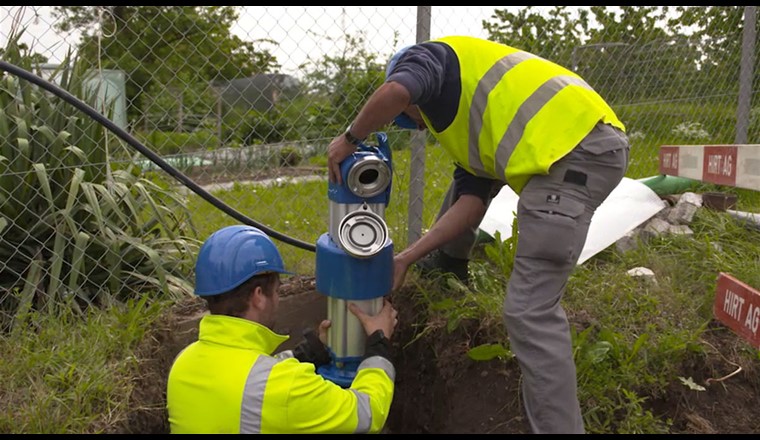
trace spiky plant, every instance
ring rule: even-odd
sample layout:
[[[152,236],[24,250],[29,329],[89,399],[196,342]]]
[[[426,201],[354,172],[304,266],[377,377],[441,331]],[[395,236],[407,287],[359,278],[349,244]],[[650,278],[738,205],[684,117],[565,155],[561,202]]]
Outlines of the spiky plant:
[[[181,196],[146,179],[126,161],[119,165],[115,157],[130,158],[128,147],[101,125],[63,100],[16,76],[3,72],[0,76],[0,313],[0,327],[6,331],[18,324],[32,310],[49,311],[61,305],[82,309],[92,305],[148,295],[183,295],[190,291],[191,262],[198,246],[195,230]],[[53,74],[59,86],[96,108],[97,91],[91,86],[92,72],[87,72],[80,62],[69,55]],[[32,57],[27,55],[19,34],[10,37],[2,59],[33,72]]]

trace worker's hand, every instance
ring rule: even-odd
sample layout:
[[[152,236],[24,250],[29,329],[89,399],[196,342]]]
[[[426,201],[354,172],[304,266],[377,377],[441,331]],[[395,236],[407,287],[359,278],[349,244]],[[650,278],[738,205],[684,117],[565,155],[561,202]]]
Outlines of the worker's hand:
[[[396,291],[402,287],[405,280],[405,277],[409,267],[410,263],[403,258],[398,256],[394,256],[393,279],[392,291]]]
[[[330,353],[326,344],[327,336],[327,329],[330,325],[330,320],[323,320],[318,327],[318,333],[312,328],[308,328],[303,332],[304,340],[299,343],[293,350],[293,356],[300,361],[312,363],[317,367],[328,364],[331,360]]]
[[[328,330],[331,325],[331,321],[326,319],[319,324],[318,329],[319,340],[324,344],[327,345],[328,335]]]
[[[349,309],[358,319],[364,328],[367,335],[371,335],[378,330],[382,330],[385,336],[390,340],[398,321],[397,317],[398,313],[392,306],[388,298],[383,298],[383,307],[377,315],[371,316],[364,312],[360,307],[353,303],[348,304]]]
[[[344,135],[342,134],[332,140],[328,148],[328,177],[330,182],[342,184],[342,178],[340,170],[340,163],[346,158],[356,151],[357,147],[347,141]]]

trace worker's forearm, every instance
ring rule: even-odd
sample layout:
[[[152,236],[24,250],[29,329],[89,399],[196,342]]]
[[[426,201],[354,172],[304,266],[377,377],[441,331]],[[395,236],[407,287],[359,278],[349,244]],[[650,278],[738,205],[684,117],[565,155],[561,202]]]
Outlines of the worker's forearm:
[[[391,121],[408,107],[410,102],[410,95],[407,89],[398,83],[394,82],[390,82],[382,85],[374,92],[357,115],[353,122],[351,130],[351,134],[356,137],[362,139],[366,138],[370,134],[380,129]]]
[[[414,243],[398,254],[397,258],[403,259],[408,264],[412,264],[432,251],[442,246],[468,230],[478,226],[485,215],[486,207],[479,197],[471,195],[462,195],[451,207],[433,226],[430,230]]]

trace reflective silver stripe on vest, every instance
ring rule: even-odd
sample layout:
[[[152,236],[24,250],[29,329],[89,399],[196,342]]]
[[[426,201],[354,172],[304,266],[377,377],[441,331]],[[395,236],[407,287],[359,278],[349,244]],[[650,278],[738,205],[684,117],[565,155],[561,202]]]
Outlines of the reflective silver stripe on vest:
[[[278,361],[276,359],[261,355],[256,361],[251,369],[247,378],[242,401],[240,425],[240,434],[260,434],[261,428],[264,392],[270,374],[273,367]]]
[[[377,368],[381,369],[386,372],[386,373],[392,381],[395,381],[395,368],[391,362],[387,359],[381,356],[372,356],[362,361],[358,367],[357,372],[363,369],[368,368]]]
[[[496,177],[506,180],[505,176],[506,166],[512,153],[523,136],[525,126],[545,104],[561,90],[568,85],[574,84],[593,90],[585,81],[577,77],[565,76],[558,76],[550,79],[533,92],[520,106],[500,142],[495,153],[495,169]],[[479,147],[479,139],[483,124],[483,118],[488,101],[488,96],[506,73],[522,61],[537,57],[525,52],[515,52],[499,60],[488,71],[479,82],[474,93],[469,113],[468,158],[470,167],[476,175],[494,178],[486,172],[481,159]]]
[[[372,415],[370,403],[370,397],[366,394],[353,389],[350,390],[357,396],[357,405],[358,421],[356,429],[354,433],[358,434],[369,433],[372,421]]]
[[[251,369],[247,378],[242,401],[240,427],[240,434],[259,434],[261,430],[264,392],[272,369],[282,358],[272,357],[261,355],[256,361]],[[358,421],[355,433],[369,433],[372,423],[372,413],[370,403],[370,395],[351,389],[357,398],[357,405]],[[395,377],[395,369],[390,361],[379,356],[373,356],[363,361],[356,371],[366,368],[379,368],[384,370],[393,381]],[[287,352],[281,352],[284,358],[292,357],[292,350]]]
[[[468,156],[470,168],[479,175],[485,177],[493,177],[483,171],[484,167],[480,157],[479,146],[479,138],[483,123],[483,117],[487,104],[489,95],[506,73],[522,61],[537,57],[527,52],[515,52],[498,60],[488,71],[479,82],[474,93],[469,113],[469,147]]]
[[[588,89],[593,90],[583,79],[571,76],[558,76],[550,79],[543,84],[526,99],[520,107],[517,112],[499,143],[495,153],[496,171],[498,176],[505,180],[506,167],[510,157],[523,135],[526,124],[536,115],[541,108],[563,89],[570,85],[577,85]]]
[[[294,350],[285,350],[274,355],[273,357],[279,360],[284,360],[289,358],[293,358],[295,357],[293,351]]]
[[[372,423],[372,413],[370,403],[370,396],[352,389],[357,398],[358,423],[355,433],[369,433]],[[379,368],[386,372],[391,379],[395,381],[395,368],[389,360],[380,356],[372,356],[362,361],[357,368],[357,373],[363,369],[372,368]]]

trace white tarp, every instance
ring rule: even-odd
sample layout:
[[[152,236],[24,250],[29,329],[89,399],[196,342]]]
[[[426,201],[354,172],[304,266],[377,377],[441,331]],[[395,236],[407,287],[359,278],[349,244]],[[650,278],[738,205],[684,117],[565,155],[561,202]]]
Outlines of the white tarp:
[[[624,178],[597,210],[593,216],[585,245],[578,261],[579,266],[591,257],[609,246],[665,208],[666,204],[655,192],[642,182],[628,178]],[[480,225],[480,229],[492,237],[499,231],[502,241],[510,237],[512,224],[517,208],[518,197],[509,187],[504,186],[499,193],[493,200]]]

